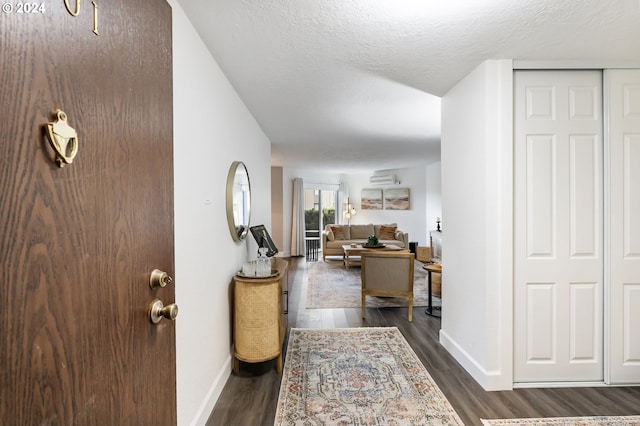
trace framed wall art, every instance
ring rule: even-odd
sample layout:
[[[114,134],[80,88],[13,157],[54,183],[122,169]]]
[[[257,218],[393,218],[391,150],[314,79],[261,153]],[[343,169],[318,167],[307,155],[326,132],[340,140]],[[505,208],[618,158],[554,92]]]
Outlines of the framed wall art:
[[[361,210],[382,210],[383,206],[383,197],[381,189],[362,189],[361,196]]]
[[[410,206],[410,192],[409,188],[390,188],[384,190],[384,210],[409,210]]]

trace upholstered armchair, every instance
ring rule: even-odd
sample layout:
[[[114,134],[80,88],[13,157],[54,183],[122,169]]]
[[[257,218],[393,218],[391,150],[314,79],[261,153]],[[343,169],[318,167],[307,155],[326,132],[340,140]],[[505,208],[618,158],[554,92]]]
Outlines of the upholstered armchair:
[[[362,305],[362,318],[365,319],[366,303],[366,296],[401,297],[406,297],[408,300],[408,318],[411,323],[412,319],[414,274],[414,254],[390,251],[376,251],[372,250],[367,252],[363,252],[361,258]]]

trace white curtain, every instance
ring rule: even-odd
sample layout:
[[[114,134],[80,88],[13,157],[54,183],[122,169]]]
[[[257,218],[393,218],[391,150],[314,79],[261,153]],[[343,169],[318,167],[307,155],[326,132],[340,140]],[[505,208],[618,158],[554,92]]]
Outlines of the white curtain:
[[[291,247],[291,256],[305,256],[305,223],[304,200],[304,187],[302,178],[295,178],[293,182],[292,222]]]

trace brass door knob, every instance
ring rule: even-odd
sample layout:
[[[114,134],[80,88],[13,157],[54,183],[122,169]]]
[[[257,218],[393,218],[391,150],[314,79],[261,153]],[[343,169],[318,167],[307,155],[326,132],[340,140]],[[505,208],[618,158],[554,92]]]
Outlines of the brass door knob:
[[[160,322],[163,317],[170,320],[175,320],[178,314],[178,307],[175,303],[164,306],[162,302],[158,298],[151,303],[149,312],[150,314],[150,319],[152,323],[156,324]]]
[[[151,273],[150,278],[150,288],[162,288],[169,284],[171,284],[173,280],[167,273],[158,269],[154,269]]]

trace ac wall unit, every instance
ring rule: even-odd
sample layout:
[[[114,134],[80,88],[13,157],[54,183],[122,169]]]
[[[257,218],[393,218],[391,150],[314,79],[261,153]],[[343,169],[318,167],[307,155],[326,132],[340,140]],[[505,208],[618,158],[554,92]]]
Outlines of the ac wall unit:
[[[396,175],[390,174],[386,175],[375,175],[370,177],[369,180],[371,184],[376,185],[392,185],[397,183]]]

